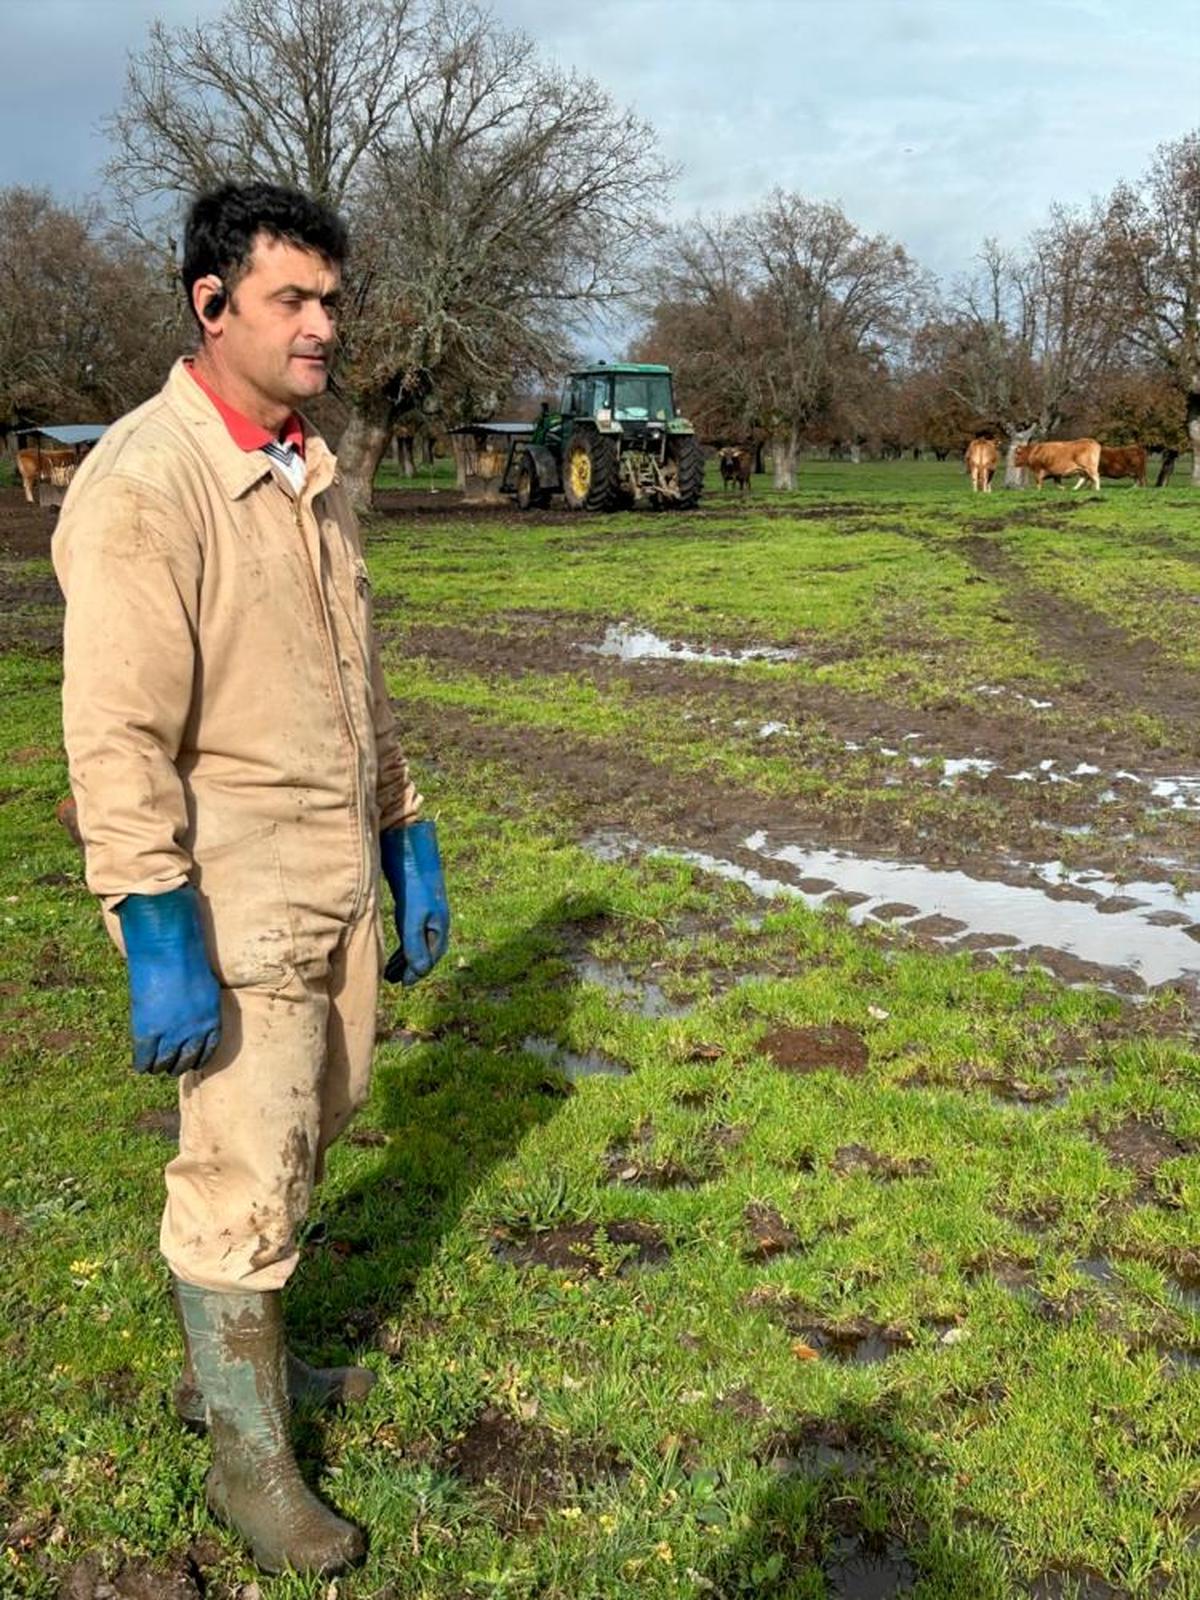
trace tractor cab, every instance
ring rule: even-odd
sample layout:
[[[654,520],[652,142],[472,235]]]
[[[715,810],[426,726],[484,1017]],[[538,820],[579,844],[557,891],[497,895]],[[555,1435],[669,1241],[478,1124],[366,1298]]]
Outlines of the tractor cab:
[[[590,419],[600,424],[614,422],[621,425],[622,431],[644,431],[650,424],[658,424],[663,431],[675,415],[670,371],[666,367],[622,366],[597,368],[573,374],[564,388],[562,411],[564,417]]]

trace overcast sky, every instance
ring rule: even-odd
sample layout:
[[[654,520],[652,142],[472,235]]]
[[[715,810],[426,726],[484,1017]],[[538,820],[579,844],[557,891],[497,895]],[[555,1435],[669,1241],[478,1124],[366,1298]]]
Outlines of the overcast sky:
[[[965,268],[984,235],[1016,245],[1057,200],[1082,202],[1143,171],[1156,145],[1200,125],[1200,7],[1195,0],[1006,0],[607,0],[591,6],[546,0],[493,0],[497,19],[529,33],[547,57],[595,76],[622,105],[631,105],[658,130],[666,155],[681,167],[673,208],[678,215],[745,209],[777,186],[840,203],[859,227],[897,237],[924,264],[945,278]],[[139,47],[153,16],[174,24],[218,16],[223,0],[0,0],[0,185],[25,182],[74,200],[99,190],[105,146],[98,124],[120,101],[127,53]]]

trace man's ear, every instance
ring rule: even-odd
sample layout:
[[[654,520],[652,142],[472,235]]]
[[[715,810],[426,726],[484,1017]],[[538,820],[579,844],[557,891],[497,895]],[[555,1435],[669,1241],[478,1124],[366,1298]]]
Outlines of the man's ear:
[[[209,274],[194,283],[192,293],[193,308],[204,323],[213,323],[217,321],[228,304],[227,292],[220,278],[214,274]]]

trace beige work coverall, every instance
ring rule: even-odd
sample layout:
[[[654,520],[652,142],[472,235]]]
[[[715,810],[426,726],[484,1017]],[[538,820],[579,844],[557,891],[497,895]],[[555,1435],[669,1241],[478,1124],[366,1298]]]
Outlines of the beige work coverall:
[[[192,882],[198,890],[210,960],[222,987],[222,1041],[205,1069],[180,1078],[181,1151],[168,1166],[161,1246],[173,1272],[185,1282],[220,1291],[266,1291],[282,1287],[297,1262],[296,1237],[326,1150],[367,1095],[381,954],[377,900],[378,832],[414,820],[421,806],[399,750],[372,627],[370,587],[353,514],[325,441],[306,427],[307,484],[297,498],[261,451],[243,451],[183,363],[177,363],[161,393],[110,428],[71,484],[53,541],[53,561],[66,598],[64,730],[90,888],[102,901],[109,930],[120,944],[115,906],[127,893],[156,894]]]

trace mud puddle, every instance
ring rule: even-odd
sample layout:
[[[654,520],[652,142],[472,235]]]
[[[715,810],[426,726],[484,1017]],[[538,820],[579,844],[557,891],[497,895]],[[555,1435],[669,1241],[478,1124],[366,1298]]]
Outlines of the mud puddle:
[[[896,1600],[911,1593],[919,1575],[904,1547],[895,1539],[864,1534],[838,1537],[828,1555],[824,1575],[831,1600]]]
[[[886,1361],[911,1346],[911,1340],[901,1332],[864,1321],[832,1327],[821,1323],[791,1326],[795,1339],[792,1348],[797,1358],[810,1360],[828,1357],[841,1365],[875,1365]]]
[[[662,1265],[671,1254],[659,1231],[652,1225],[632,1220],[616,1220],[607,1222],[589,1221],[533,1230],[494,1228],[491,1247],[498,1260],[524,1268],[540,1266],[581,1276],[622,1276],[635,1267]]]
[[[860,857],[844,852],[773,842],[763,830],[747,835],[741,845],[751,858],[786,870],[787,877],[770,875],[754,866],[689,849],[657,847],[611,830],[592,847],[608,861],[636,853],[676,855],[716,875],[741,882],[760,896],[793,896],[816,908],[840,905],[852,922],[887,921],[946,947],[1005,948],[1048,965],[1062,977],[1122,990],[1179,980],[1200,981],[1200,893],[1177,894],[1169,885],[1140,881],[1119,885],[1094,871],[1071,872],[1059,862],[1011,865],[1029,881],[1022,884],[975,878],[963,872]]]
[[[584,956],[573,964],[580,980],[599,986],[620,999],[623,1008],[648,1019],[677,1018],[688,1014],[693,1007],[671,1001],[658,983],[648,979],[635,977],[620,963],[602,961],[592,956]]]
[[[798,659],[799,651],[769,646],[750,646],[743,648],[705,648],[693,646],[679,640],[667,640],[647,629],[639,629],[626,624],[612,624],[607,627],[603,640],[600,644],[578,643],[573,648],[584,653],[612,657],[629,662],[656,660],[685,661],[725,665],[739,665],[751,662],[784,662]]]
[[[1141,792],[1135,797],[1145,803],[1145,810],[1200,811],[1200,774],[1186,772],[1157,774],[1131,771],[1121,766],[1106,770],[1093,763],[1060,757],[1037,757],[1010,771],[1002,760],[985,755],[953,756],[936,753],[906,753],[892,746],[877,745],[872,753],[892,760],[904,754],[907,766],[917,771],[940,768],[939,787],[956,788],[961,778],[1000,779],[1023,784],[1082,786],[1086,780],[1099,780],[1107,785],[1097,797],[1099,803],[1112,804],[1123,798],[1117,787],[1130,786]],[[757,733],[760,738],[797,735],[785,723],[764,723]],[[871,746],[846,740],[843,747],[852,752],[871,750]],[[901,779],[894,775],[883,780],[895,785]],[[909,734],[905,740],[921,740],[922,734]]]
[[[627,1076],[629,1069],[620,1063],[593,1050],[582,1054],[567,1050],[551,1039],[530,1034],[522,1040],[522,1050],[537,1057],[572,1081],[594,1076]]]

